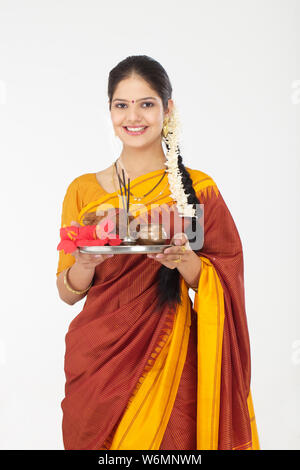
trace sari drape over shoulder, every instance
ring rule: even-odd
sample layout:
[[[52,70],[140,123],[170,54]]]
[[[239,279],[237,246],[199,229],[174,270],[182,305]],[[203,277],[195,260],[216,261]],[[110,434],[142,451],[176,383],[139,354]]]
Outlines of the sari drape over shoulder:
[[[243,253],[241,241],[233,219],[216,184],[211,177],[200,171],[188,168],[197,197],[204,206],[204,245],[196,254],[201,258],[202,265],[197,294],[193,303],[189,296],[189,287],[181,275],[180,282],[182,303],[175,307],[158,308],[156,304],[159,262],[140,254],[115,255],[96,267],[93,284],[87,294],[82,310],[71,322],[66,337],[65,368],[66,381],[65,396],[61,404],[63,412],[62,430],[65,449],[94,450],[135,450],[192,449],[196,450],[233,449],[259,449],[259,445],[250,387],[251,368],[249,339],[245,307]],[[76,177],[69,185],[63,202],[61,227],[70,225],[72,220],[81,223],[85,214],[109,206],[120,207],[119,193],[107,193],[101,188],[93,172]],[[138,196],[148,192],[160,178],[164,170],[158,170],[134,179],[131,184],[131,191]],[[169,210],[174,203],[168,188],[153,204],[157,204],[164,210]],[[75,262],[74,256],[60,251],[57,274]],[[149,196],[149,202],[161,191],[160,185]],[[142,202],[147,205],[147,198]]]

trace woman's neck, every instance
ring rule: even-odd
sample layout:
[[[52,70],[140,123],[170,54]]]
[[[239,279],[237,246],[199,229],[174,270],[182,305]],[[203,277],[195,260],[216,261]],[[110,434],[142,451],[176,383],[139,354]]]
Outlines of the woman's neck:
[[[167,169],[165,164],[167,160],[164,153],[162,146],[155,151],[154,152],[153,146],[150,148],[145,150],[145,149],[124,148],[124,146],[119,158],[120,165],[124,167],[128,175],[132,179],[144,174],[161,169]]]

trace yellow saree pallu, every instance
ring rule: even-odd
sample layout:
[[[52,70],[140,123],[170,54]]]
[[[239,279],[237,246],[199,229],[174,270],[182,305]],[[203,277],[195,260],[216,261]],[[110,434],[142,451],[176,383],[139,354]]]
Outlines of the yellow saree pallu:
[[[198,354],[197,425],[197,449],[215,450],[218,449],[220,410],[221,387],[222,339],[223,341],[225,312],[224,305],[224,296],[223,289],[212,263],[207,259],[200,255],[202,262],[202,268],[198,288],[198,295],[196,292],[195,298],[194,307],[197,312]],[[251,424],[251,440],[242,445],[246,449],[259,449],[259,445],[255,419],[251,394],[250,390],[247,401],[250,422]]]
[[[195,423],[195,450],[238,449],[259,449],[258,439],[250,387],[250,351],[244,299],[242,246],[233,219],[214,181],[205,173],[189,169],[198,200],[204,204],[204,245],[197,253],[202,263],[198,289],[193,306],[188,294],[188,286],[181,276],[180,283],[182,303],[173,308],[166,307],[160,310],[156,306],[157,275],[161,263],[142,255],[116,255],[96,267],[93,285],[87,295],[83,309],[71,322],[66,338],[65,372],[66,376],[65,398],[62,402],[63,416],[63,434],[65,449],[158,450],[163,448],[164,438],[170,429],[170,417],[172,412],[172,426],[180,423],[183,414],[175,406],[180,384],[183,390],[182,373],[187,358],[192,314],[197,317],[197,378]],[[85,215],[99,208],[118,207],[120,202],[116,193],[106,193],[98,186],[93,174],[85,174],[73,181],[69,187],[63,205],[62,226],[70,224],[73,219],[82,224]],[[150,190],[162,174],[162,169],[134,179],[131,186],[132,193],[139,195]],[[168,189],[155,203],[168,210],[174,202]],[[60,252],[58,273],[75,261],[72,256]],[[178,438],[174,450],[185,448]],[[151,195],[151,200],[160,190],[159,186]]]

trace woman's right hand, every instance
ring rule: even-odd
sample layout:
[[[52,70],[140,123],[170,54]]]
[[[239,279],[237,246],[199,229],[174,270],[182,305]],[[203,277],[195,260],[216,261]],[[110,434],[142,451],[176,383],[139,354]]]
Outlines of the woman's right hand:
[[[76,263],[80,265],[85,269],[91,270],[95,269],[96,266],[100,264],[108,258],[110,258],[114,256],[113,254],[106,254],[108,255],[101,254],[95,255],[97,254],[81,253],[78,247],[74,252],[70,253],[76,258]],[[80,226],[80,224],[76,222],[72,221],[71,224],[72,225],[76,226]]]

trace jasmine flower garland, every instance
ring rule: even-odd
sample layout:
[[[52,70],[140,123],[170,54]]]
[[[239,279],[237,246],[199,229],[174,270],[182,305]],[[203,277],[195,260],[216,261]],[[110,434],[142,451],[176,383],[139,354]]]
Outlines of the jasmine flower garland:
[[[164,136],[164,140],[167,146],[167,152],[166,156],[167,162],[165,163],[167,170],[172,200],[176,201],[176,205],[178,209],[179,216],[184,217],[196,217],[196,212],[192,204],[188,204],[188,196],[185,192],[182,182],[181,174],[178,167],[178,156],[180,151],[178,146],[180,126],[179,118],[177,108],[174,106],[172,113],[167,125],[168,127],[168,132],[167,136]]]

